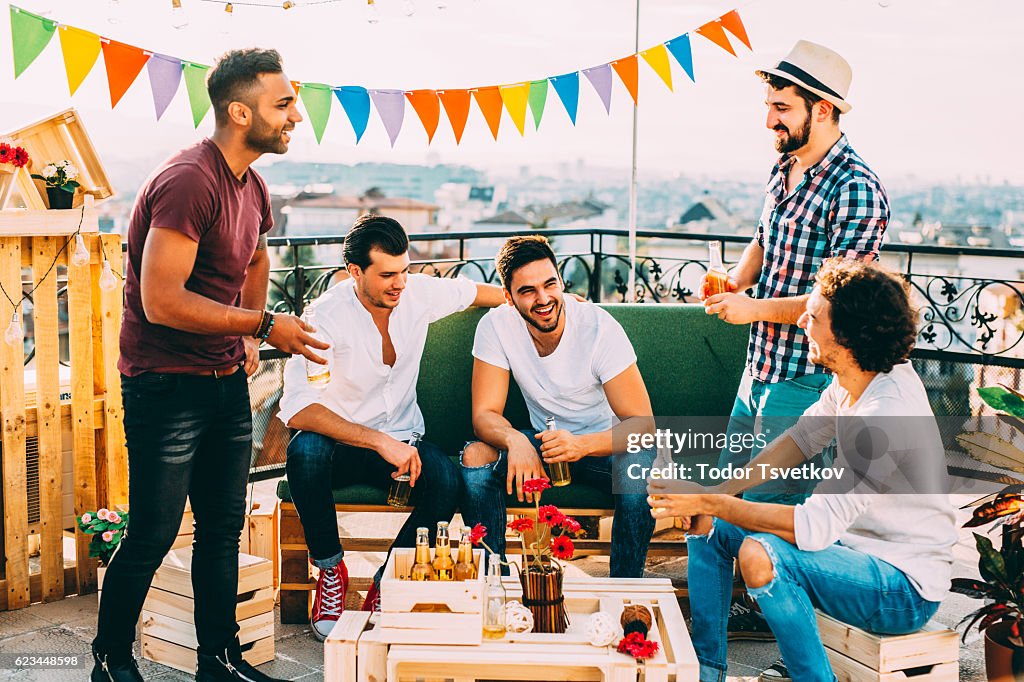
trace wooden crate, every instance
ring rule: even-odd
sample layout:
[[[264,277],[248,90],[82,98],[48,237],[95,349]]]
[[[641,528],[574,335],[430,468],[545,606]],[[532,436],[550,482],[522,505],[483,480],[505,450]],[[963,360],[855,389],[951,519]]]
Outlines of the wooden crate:
[[[72,108],[57,113],[33,124],[0,135],[11,139],[16,146],[21,146],[29,153],[30,161],[22,173],[15,173],[14,188],[21,195],[27,209],[34,210],[45,209],[48,205],[44,181],[30,179],[29,174],[39,174],[47,164],[66,159],[71,161],[78,169],[80,187],[76,189],[73,208],[80,206],[87,195],[99,200],[114,196],[114,191],[78,113]],[[0,209],[7,208],[7,202],[0,204]],[[55,213],[70,213],[66,210]]]
[[[833,670],[840,682],[898,682],[908,680],[919,682],[956,682],[959,678],[959,634],[935,621],[930,622],[918,632],[900,636],[879,636],[854,627],[818,612],[817,616],[819,631]]]
[[[271,562],[273,570],[273,585],[276,589],[280,583],[280,551],[278,523],[278,507],[279,501],[273,492],[269,492],[265,495],[257,495],[255,499],[251,501],[251,506],[242,533],[240,547],[241,552],[264,558]]]
[[[194,600],[191,571],[192,547],[171,550],[156,573],[142,611],[142,649],[144,658],[188,672],[194,672],[195,668],[197,642],[194,621]],[[247,651],[245,659],[255,666],[274,659],[274,611],[275,599],[272,581],[272,566],[268,560],[246,554],[239,554],[238,603],[236,609],[236,618],[240,628],[238,636],[243,649]]]
[[[415,559],[415,550],[410,548],[394,548],[389,556],[380,585],[381,609],[378,627],[392,642],[421,643],[479,644],[482,638],[484,588],[484,550],[474,550],[474,558],[478,571],[478,578],[466,581],[433,581],[421,582],[400,578],[409,575]]]

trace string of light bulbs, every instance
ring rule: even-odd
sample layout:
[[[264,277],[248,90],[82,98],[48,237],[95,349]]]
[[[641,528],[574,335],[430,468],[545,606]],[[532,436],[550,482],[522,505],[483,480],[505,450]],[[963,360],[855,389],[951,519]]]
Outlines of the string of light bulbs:
[[[4,341],[10,345],[24,345],[24,329],[20,317],[21,306],[26,300],[31,300],[34,293],[48,277],[72,241],[76,244],[70,256],[70,265],[80,267],[90,264],[90,255],[81,232],[81,227],[84,220],[85,206],[81,207],[79,222],[75,230],[59,249],[54,259],[38,282],[27,292],[23,292],[17,304],[0,281],[0,291],[12,307],[12,315],[10,323],[4,333]],[[114,273],[100,239],[100,246],[103,262],[102,271],[98,283],[101,290],[110,291],[116,287],[118,278],[124,279],[119,273]]]

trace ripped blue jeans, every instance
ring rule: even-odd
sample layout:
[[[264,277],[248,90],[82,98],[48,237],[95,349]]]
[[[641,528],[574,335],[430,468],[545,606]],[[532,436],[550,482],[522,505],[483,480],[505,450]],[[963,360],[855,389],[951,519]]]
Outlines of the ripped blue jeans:
[[[818,609],[845,623],[878,634],[906,634],[920,629],[935,613],[939,604],[922,598],[903,572],[878,558],[837,543],[821,551],[805,551],[775,535],[750,532],[716,518],[711,533],[706,536],[688,536],[688,577],[692,618],[691,635],[700,665],[700,681],[705,682],[724,681],[727,667],[727,624],[733,580],[733,564],[744,541],[749,538],[761,544],[773,564],[773,578],[767,585],[747,590],[759,606],[777,639],[779,649],[793,679],[800,682],[836,681],[819,636],[814,609]]]

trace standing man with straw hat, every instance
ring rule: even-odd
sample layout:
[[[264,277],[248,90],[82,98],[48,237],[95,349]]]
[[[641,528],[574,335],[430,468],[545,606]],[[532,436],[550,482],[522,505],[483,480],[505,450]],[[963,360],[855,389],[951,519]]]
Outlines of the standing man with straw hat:
[[[838,122],[852,108],[847,98],[853,72],[847,61],[832,49],[800,39],[784,59],[755,73],[766,83],[767,128],[775,132],[775,148],[780,154],[767,183],[764,207],[753,239],[730,272],[728,292],[711,295],[703,281],[700,290],[707,312],[731,324],[751,324],[747,364],[730,417],[730,432],[750,432],[758,420],[760,432],[770,439],[782,433],[824,392],[832,378],[827,368],[810,361],[807,336],[796,324],[814,284],[814,277],[825,259],[835,257],[873,261],[877,258],[891,210],[882,183],[850,145]],[[738,602],[730,610],[729,635],[731,639],[774,639],[762,616]],[[811,492],[804,481],[763,487],[747,497],[760,502],[799,504]],[[755,448],[741,454],[723,452],[718,465],[743,466],[759,453]],[[710,519],[697,519],[695,533],[706,533]],[[830,460],[829,447],[821,457]],[[782,674],[771,679],[786,679],[783,669]],[[753,297],[743,293],[753,288]]]

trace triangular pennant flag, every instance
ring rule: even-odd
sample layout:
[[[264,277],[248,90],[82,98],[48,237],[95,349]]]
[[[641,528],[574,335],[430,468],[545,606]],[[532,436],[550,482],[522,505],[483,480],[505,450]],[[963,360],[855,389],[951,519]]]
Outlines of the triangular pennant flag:
[[[369,90],[374,105],[389,137],[392,148],[401,129],[404,117],[405,99],[403,91],[399,90]]]
[[[497,85],[489,87],[477,88],[472,91],[479,107],[491,131],[496,142],[497,140],[500,123],[503,102]]]
[[[176,58],[154,53],[147,64],[147,69],[153,97],[157,121],[161,118],[175,95],[180,84],[182,72],[182,62]]]
[[[38,56],[50,42],[57,28],[56,22],[11,6],[10,11],[10,19],[14,60],[15,78],[21,75],[25,70]]]
[[[100,37],[96,34],[73,27],[61,25],[59,29],[59,34],[68,82],[70,94],[73,95],[96,63],[101,50]]]
[[[118,102],[137,77],[150,58],[151,54],[131,45],[126,44],[111,40],[104,40],[102,44],[102,49],[107,76],[112,108],[116,107]]]
[[[428,145],[430,144],[438,126],[440,115],[440,104],[437,92],[433,90],[423,89],[424,90],[407,91],[405,95],[417,114],[428,136]]]
[[[751,44],[739,14],[735,9],[720,17],[722,27],[727,30],[739,39],[748,49],[752,50]]]
[[[579,84],[579,75],[578,71],[558,76],[551,77],[550,80],[573,125],[575,126],[578,106]]]
[[[457,144],[460,143],[468,117],[470,105],[470,94],[468,90],[443,90],[438,92],[439,97],[452,128]]]
[[[673,89],[670,63],[669,61],[668,52],[664,44],[661,44],[641,52],[641,54],[645,60],[666,85],[671,92]]]
[[[612,78],[610,64],[605,64],[600,66],[584,69],[583,72],[594,88],[599,96],[606,109],[606,113],[610,113]]]
[[[183,62],[183,72],[191,109],[193,116],[194,125],[196,129],[211,107],[211,103],[206,85],[206,75],[211,67],[190,62]]]
[[[666,47],[687,74],[691,80],[695,82],[694,72],[692,58],[692,51],[688,34],[683,34],[665,43]]]
[[[718,19],[705,24],[696,30],[698,33],[724,49],[734,56],[737,56],[723,29],[722,25]]]
[[[636,54],[612,62],[612,66],[627,89],[633,100],[635,106],[637,105],[638,89],[638,64]]]
[[[548,88],[548,79],[530,81],[528,102],[535,122],[535,129],[539,129],[539,125],[544,111]]]
[[[359,86],[345,86],[334,89],[335,94],[342,106],[355,133],[357,145],[366,129],[370,112],[370,98],[367,90]]]
[[[525,119],[530,87],[529,81],[521,84],[503,86],[499,87],[499,92],[506,109],[520,133],[521,137],[525,132]]]
[[[303,104],[314,130],[316,141],[320,143],[329,119],[332,100],[332,88],[328,85],[317,83],[302,83],[298,91]]]
[[[299,91],[301,86],[301,82],[292,80],[290,83],[297,98],[299,95]]]

